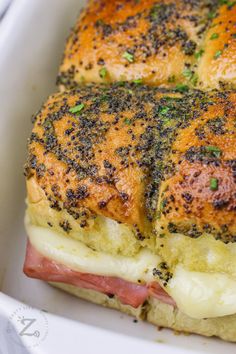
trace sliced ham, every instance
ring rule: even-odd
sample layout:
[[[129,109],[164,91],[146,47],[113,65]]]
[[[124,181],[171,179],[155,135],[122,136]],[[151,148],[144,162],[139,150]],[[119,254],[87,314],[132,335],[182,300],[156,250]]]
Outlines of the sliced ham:
[[[171,305],[175,307],[176,305],[176,304],[173,298],[169,296],[161,286],[157,282],[153,282],[149,284],[148,285],[149,296],[152,296],[165,303]]]
[[[172,305],[176,305],[173,300],[161,287],[157,282],[153,282],[149,285],[139,285],[122,279],[117,277],[105,276],[82,273],[73,270],[66,266],[49,259],[40,254],[28,241],[25,261],[24,266],[24,272],[27,276],[47,281],[67,283],[81,288],[90,289],[110,295],[116,295],[123,304],[128,304],[135,308],[143,304],[149,295],[155,296],[157,298],[161,301]]]

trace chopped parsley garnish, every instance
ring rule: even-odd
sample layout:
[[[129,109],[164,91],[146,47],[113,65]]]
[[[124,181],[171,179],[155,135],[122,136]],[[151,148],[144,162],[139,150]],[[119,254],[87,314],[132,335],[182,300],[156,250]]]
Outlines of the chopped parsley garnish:
[[[99,97],[100,102],[108,101],[109,99],[109,95],[108,95],[104,93],[104,94]]]
[[[214,191],[218,190],[218,179],[216,178],[211,178],[210,181],[210,188],[213,192]]]
[[[205,150],[208,152],[210,152],[213,156],[218,158],[219,157],[221,156],[221,149],[216,146],[205,146]]]
[[[138,79],[133,80],[133,83],[136,84],[142,84],[143,82],[144,81],[140,78]]]
[[[152,20],[154,20],[158,19],[159,14],[162,7],[161,4],[156,4],[156,6],[155,4],[151,10],[150,15],[150,16]]]
[[[222,54],[222,50],[217,50],[219,51],[216,51],[214,55],[214,59],[218,59]]]
[[[186,92],[190,89],[189,88],[187,85],[183,84],[177,84],[175,88],[176,91],[182,93]]]
[[[227,5],[228,9],[230,10],[236,5],[236,1],[230,1],[232,2],[228,2]]]
[[[198,75],[195,73],[194,73],[190,81],[192,82],[193,86],[196,86],[198,82]]]
[[[163,115],[167,114],[170,109],[168,106],[163,106],[159,108],[159,112],[162,116]]]
[[[190,79],[192,77],[193,73],[191,69],[187,68],[183,70],[183,76]]]
[[[236,1],[223,0],[219,0],[219,3],[222,5],[227,5],[228,9],[231,9],[236,3]]]
[[[127,118],[126,119],[125,117],[124,122],[126,125],[130,125],[131,124],[131,120]]]
[[[85,106],[86,105],[82,103],[80,104],[79,104],[75,106],[70,108],[69,111],[69,112],[74,114],[77,113],[81,112],[84,108]]]
[[[160,211],[162,212],[167,205],[167,199],[165,198],[161,201],[160,206]]]
[[[234,6],[235,4],[236,6],[236,1],[222,0],[220,0],[220,4],[223,5],[227,5],[228,10],[231,10]]]
[[[197,74],[192,71],[191,69],[187,68],[185,70],[184,68],[183,75],[183,76],[187,78],[193,85],[193,86],[197,86],[196,85],[198,81],[198,77]]]
[[[197,59],[201,58],[204,53],[204,51],[205,50],[201,49],[197,52],[195,52],[194,57]]]
[[[236,38],[236,33],[232,33],[234,34],[231,34],[232,38]]]
[[[125,86],[126,82],[124,81],[117,81],[116,84],[117,86],[121,87]]]
[[[99,75],[103,80],[107,75],[107,69],[104,67],[100,69],[99,71]]]
[[[126,51],[126,53],[125,51],[122,57],[127,60],[131,63],[134,62],[134,55]]]
[[[214,19],[216,16],[216,12],[214,11],[210,11],[208,14],[208,19]]]
[[[219,34],[217,33],[213,33],[210,38],[210,40],[213,40],[219,38]]]

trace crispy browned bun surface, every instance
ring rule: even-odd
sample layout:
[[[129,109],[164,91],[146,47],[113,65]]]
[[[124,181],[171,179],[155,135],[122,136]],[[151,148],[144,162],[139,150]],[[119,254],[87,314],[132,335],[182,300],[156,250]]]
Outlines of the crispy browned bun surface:
[[[67,42],[63,60],[58,78],[58,84],[62,87],[72,88],[78,83],[95,82],[106,82],[139,80],[146,84],[170,87],[174,87],[180,83],[195,87],[206,89],[218,88],[222,86],[236,87],[236,33],[235,29],[236,13],[235,3],[231,1],[205,0],[180,0],[176,1],[166,0],[145,0],[141,1],[129,0],[91,0],[85,10],[81,14]]]
[[[99,86],[85,87],[51,96],[34,119],[34,127],[29,143],[29,156],[26,171],[27,177],[34,179],[43,189],[51,207],[57,210],[65,209],[75,216],[82,215],[86,218],[93,214],[102,215],[134,227],[140,240],[148,235],[154,222],[158,221],[160,233],[179,232],[191,237],[198,237],[204,232],[208,232],[225,242],[236,241],[235,211],[236,207],[236,185],[235,181],[236,159],[235,108],[236,94],[232,92],[219,92],[203,93],[199,91],[191,91],[183,93],[166,91],[133,84],[121,87],[117,84],[110,87]]]

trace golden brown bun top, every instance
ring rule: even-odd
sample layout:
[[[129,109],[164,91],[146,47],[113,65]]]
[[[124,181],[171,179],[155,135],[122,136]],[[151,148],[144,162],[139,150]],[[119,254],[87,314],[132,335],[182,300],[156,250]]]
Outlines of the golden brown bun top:
[[[63,61],[58,78],[58,84],[62,87],[73,88],[79,83],[129,81],[140,80],[145,84],[169,87],[174,87],[180,83],[184,83],[191,87],[206,89],[218,88],[224,85],[230,88],[236,87],[236,7],[234,2],[225,0],[180,0],[176,1],[166,0],[112,0],[92,0],[81,14],[66,44]]]
[[[29,156],[26,171],[27,178],[34,178],[44,191],[53,209],[65,208],[73,214],[83,213],[103,215],[123,223],[134,225],[137,229],[141,238],[146,234],[153,223],[157,221],[162,233],[169,232],[180,232],[192,237],[197,237],[204,231],[211,233],[225,242],[236,241],[236,106],[236,94],[232,92],[217,92],[205,93],[198,91],[191,91],[182,93],[141,86],[133,84],[122,86],[116,84],[109,87],[101,86],[85,87],[51,96],[34,119],[34,127],[29,143]]]

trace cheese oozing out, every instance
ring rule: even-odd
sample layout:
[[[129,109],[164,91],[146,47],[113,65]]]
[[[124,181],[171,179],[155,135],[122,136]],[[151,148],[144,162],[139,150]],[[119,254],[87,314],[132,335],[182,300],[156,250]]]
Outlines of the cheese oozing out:
[[[168,285],[169,293],[175,301],[179,309],[191,317],[201,319],[201,318],[218,317],[236,313],[236,279],[225,274],[217,273],[206,273],[186,270],[180,265],[178,265],[175,270],[173,278],[170,281]]]
[[[160,257],[147,249],[143,249],[135,256],[131,257],[119,255],[111,255],[107,253],[94,251],[80,241],[65,236],[48,228],[32,225],[26,216],[25,223],[30,242],[36,250],[44,256],[79,272],[87,273],[106,276],[113,276],[121,278],[128,281],[137,283],[141,281],[146,283],[157,280],[153,273],[153,269],[162,261]],[[189,271],[180,264],[173,270],[173,276],[169,282],[166,290],[175,301],[178,307],[182,312],[191,317],[200,319],[202,318],[217,317],[236,313],[236,279],[225,274],[217,273],[208,273]]]

